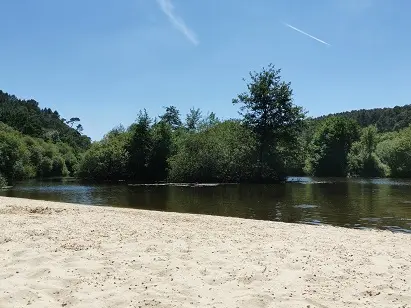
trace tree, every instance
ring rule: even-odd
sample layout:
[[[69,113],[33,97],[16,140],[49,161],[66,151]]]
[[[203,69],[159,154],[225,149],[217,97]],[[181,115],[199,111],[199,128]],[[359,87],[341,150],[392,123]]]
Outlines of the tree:
[[[208,129],[222,122],[220,120],[213,111],[204,118],[200,121],[198,130],[203,130]]]
[[[30,155],[25,144],[24,145],[23,139],[19,133],[15,131],[9,132],[0,130],[0,172],[9,184],[14,182],[14,181],[23,179],[32,175],[29,169],[31,169],[29,165]]]
[[[310,154],[307,160],[307,172],[315,176],[346,176],[348,171],[348,154],[353,143],[359,139],[360,131],[358,123],[353,120],[341,117],[330,117],[325,120],[317,129],[313,137],[310,147]]]
[[[170,165],[169,180],[176,182],[234,182],[249,181],[254,178],[253,158],[255,149],[255,139],[251,131],[238,121],[230,120],[217,124],[210,128],[196,133],[187,133],[181,136],[177,141],[177,151],[170,159]]]
[[[247,83],[247,92],[238,95],[237,99],[233,99],[233,104],[242,104],[240,113],[243,117],[243,123],[253,131],[256,137],[258,145],[257,155],[258,177],[259,181],[271,180],[273,177],[279,179],[284,178],[284,157],[280,157],[278,149],[279,146],[292,147],[296,142],[298,135],[301,131],[305,115],[302,108],[293,104],[291,84],[281,80],[281,69],[276,69],[274,65],[270,64],[267,69],[263,68],[261,72],[250,72],[251,81]]]
[[[84,179],[99,181],[105,181],[122,180],[127,177],[127,169],[129,161],[129,154],[126,149],[128,141],[128,133],[124,132],[111,134],[110,133],[105,136],[102,141],[94,143],[91,147],[85,154],[79,166],[78,176]]]
[[[190,131],[195,131],[197,130],[200,123],[201,118],[202,116],[201,111],[198,107],[197,109],[191,108],[189,112],[186,116],[186,128]]]
[[[366,109],[356,110],[323,116],[316,119],[318,122],[328,117],[336,116],[350,118],[357,121],[362,128],[367,127],[371,125],[375,125],[380,132],[384,132],[397,131],[404,128],[408,127],[411,123],[411,105],[407,105],[403,106],[396,106],[393,108],[379,108],[364,110]]]
[[[140,111],[137,120],[137,122],[130,126],[129,130],[130,132],[130,137],[129,142],[126,148],[129,154],[128,168],[129,174],[131,179],[138,181],[142,181],[148,178],[148,166],[152,142],[150,130],[151,119],[149,117],[145,109],[144,108],[144,112]]]
[[[379,158],[376,153],[376,149],[378,142],[378,132],[376,126],[369,126],[362,130],[361,136],[359,141],[354,142],[348,155],[348,163],[349,173],[351,176],[374,177],[386,176],[388,173],[388,167],[383,164]]]
[[[168,175],[169,167],[168,160],[171,154],[172,142],[172,131],[170,126],[164,122],[160,122],[152,126],[151,135],[152,141],[150,155],[148,165],[149,173],[148,171],[150,181],[162,181],[166,179]]]
[[[181,127],[182,126],[182,122],[180,118],[180,113],[176,107],[174,106],[170,106],[168,107],[164,107],[166,110],[164,114],[160,116],[160,121],[162,121],[169,125],[174,130]]]
[[[76,131],[80,133],[80,135],[83,131],[84,130],[82,125],[80,124],[79,123],[76,127]]]
[[[378,144],[376,152],[381,159],[384,164],[388,165],[390,172],[390,176],[398,178],[406,178],[411,177],[411,125],[409,127],[395,133],[390,133],[386,135],[384,140]]]
[[[69,118],[71,119],[67,121],[66,124],[70,125],[70,127],[73,127],[74,123],[80,122],[80,119],[77,117],[71,117],[73,118]]]

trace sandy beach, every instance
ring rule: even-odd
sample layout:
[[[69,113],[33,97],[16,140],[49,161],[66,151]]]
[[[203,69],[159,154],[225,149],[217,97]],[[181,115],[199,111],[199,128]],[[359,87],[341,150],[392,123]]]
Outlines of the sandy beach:
[[[0,197],[0,307],[204,307],[411,307],[411,236],[383,231],[367,231],[321,226],[314,226],[207,216],[97,207]]]

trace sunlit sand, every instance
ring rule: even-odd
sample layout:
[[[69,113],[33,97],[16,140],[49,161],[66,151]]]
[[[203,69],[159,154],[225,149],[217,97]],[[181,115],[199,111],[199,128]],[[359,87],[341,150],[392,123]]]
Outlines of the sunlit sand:
[[[0,197],[0,307],[214,307],[411,307],[411,235],[395,234],[388,231],[367,231],[321,226],[314,226],[207,216],[97,207]]]

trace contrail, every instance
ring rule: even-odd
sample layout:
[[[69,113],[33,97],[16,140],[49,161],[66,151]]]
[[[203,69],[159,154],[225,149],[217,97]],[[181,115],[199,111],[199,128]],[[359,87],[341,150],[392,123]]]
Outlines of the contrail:
[[[199,45],[199,42],[196,35],[185,23],[183,19],[174,14],[174,7],[171,1],[172,0],[157,0],[158,3],[160,7],[164,14],[168,17],[170,21],[178,30],[184,34],[189,41],[195,45]]]
[[[328,46],[330,46],[332,45],[320,39],[305,32],[289,24],[285,23],[282,23],[286,26],[292,29],[309,37],[319,42]]]

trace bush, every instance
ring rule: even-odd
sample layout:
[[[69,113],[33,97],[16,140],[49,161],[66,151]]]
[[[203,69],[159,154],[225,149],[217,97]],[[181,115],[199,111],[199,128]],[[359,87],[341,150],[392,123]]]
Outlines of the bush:
[[[100,181],[107,181],[125,179],[127,176],[128,153],[126,150],[126,143],[125,132],[120,136],[114,135],[105,137],[102,141],[94,143],[88,151],[84,155],[78,169],[78,176],[84,179]]]
[[[181,136],[177,141],[177,151],[175,155],[170,158],[170,167],[169,180],[175,182],[234,182],[253,179],[256,175],[257,168],[253,162],[256,152],[256,142],[250,131],[246,129],[239,123],[235,121],[227,121],[216,125],[209,129],[196,133],[189,133]]]

